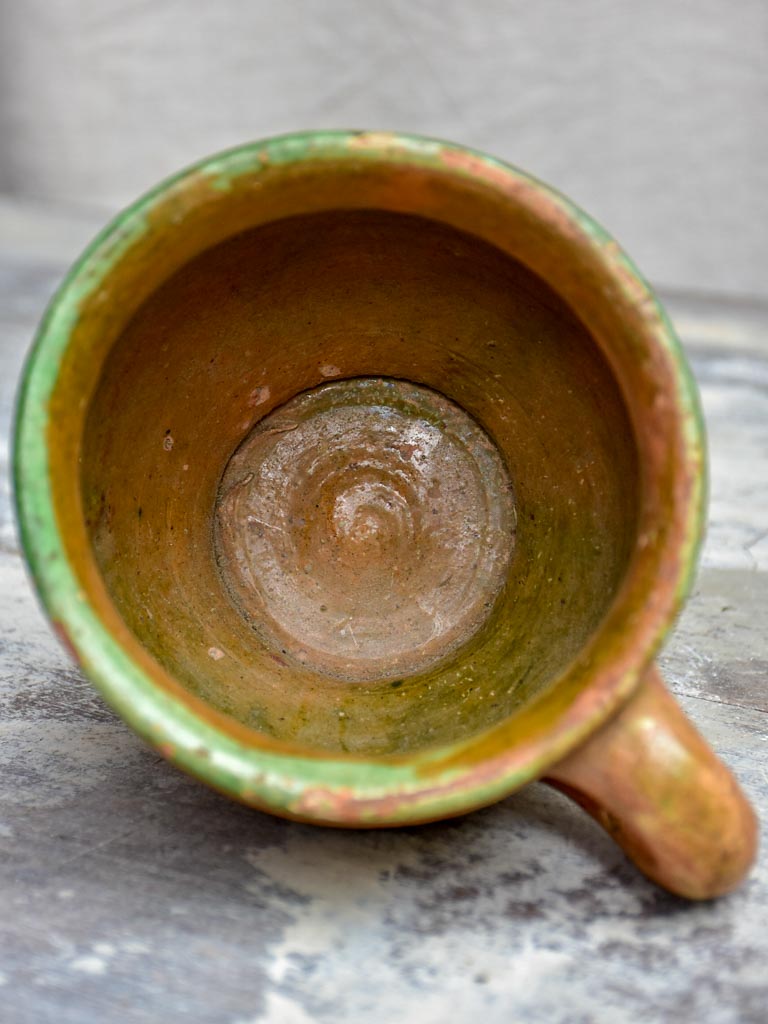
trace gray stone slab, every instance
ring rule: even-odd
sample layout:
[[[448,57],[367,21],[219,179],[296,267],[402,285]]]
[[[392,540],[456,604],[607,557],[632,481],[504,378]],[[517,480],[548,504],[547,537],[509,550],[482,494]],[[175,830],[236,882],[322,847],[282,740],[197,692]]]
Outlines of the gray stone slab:
[[[378,832],[337,832],[284,822],[237,806],[176,771],[128,732],[58,647],[33,597],[9,521],[7,448],[0,448],[0,908],[0,1020],[12,1024],[150,1024],[162,1019],[200,1024],[412,1024],[483,1020],[485,1024],[656,1024],[763,1024],[768,1018],[768,869],[763,858],[742,890],[714,904],[689,905],[646,883],[599,828],[561,796],[539,784],[463,819],[422,827]],[[672,310],[687,341],[703,394],[712,451],[711,525],[696,589],[661,659],[669,684],[700,729],[739,776],[762,816],[768,822],[768,638],[765,627],[768,571],[768,317],[756,310],[673,297]],[[32,325],[79,234],[64,217],[47,223],[41,214],[16,262],[0,264],[0,440],[5,444],[15,381]],[[20,232],[28,212],[12,220]]]

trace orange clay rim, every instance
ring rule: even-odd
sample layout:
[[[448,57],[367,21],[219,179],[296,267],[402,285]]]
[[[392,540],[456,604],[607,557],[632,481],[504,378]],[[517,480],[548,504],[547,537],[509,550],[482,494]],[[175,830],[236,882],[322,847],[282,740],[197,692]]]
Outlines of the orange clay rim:
[[[58,632],[108,702],[134,730],[181,768],[241,801],[288,817],[347,826],[402,824],[450,816],[492,802],[542,774],[603,723],[630,696],[664,638],[691,585],[703,531],[705,497],[704,432],[696,388],[671,324],[638,271],[610,236],[565,197],[511,165],[464,147],[411,135],[351,132],[308,132],[254,142],[202,161],[162,184],[124,211],[99,235],[71,270],[45,314],[24,371],[18,401],[14,448],[15,494],[23,548],[41,599]],[[664,515],[668,528],[641,553],[652,560],[656,581],[652,596],[637,571],[637,551],[612,607],[584,650],[549,687],[514,716],[468,739],[406,755],[370,757],[300,750],[249,730],[228,728],[225,716],[213,716],[196,697],[180,697],[161,683],[164,669],[149,674],[135,657],[140,642],[117,640],[76,578],[59,528],[51,483],[52,454],[48,444],[49,404],[80,307],[139,239],[168,198],[207,177],[214,188],[225,191],[244,176],[254,179],[262,168],[341,159],[422,167],[457,176],[507,195],[524,189],[539,217],[577,237],[580,250],[639,315],[646,347],[668,367],[663,395],[677,412],[678,434],[663,440],[677,463],[676,487]]]

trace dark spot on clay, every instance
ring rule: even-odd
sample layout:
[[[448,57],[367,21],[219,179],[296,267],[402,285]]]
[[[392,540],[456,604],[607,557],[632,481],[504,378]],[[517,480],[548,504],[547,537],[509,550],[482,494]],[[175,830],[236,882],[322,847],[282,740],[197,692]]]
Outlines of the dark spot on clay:
[[[391,683],[391,687],[392,689],[396,689],[402,686],[404,681],[402,680],[396,680]]]
[[[137,510],[137,514],[139,518],[141,518],[143,514],[143,511],[141,506],[139,506]]]

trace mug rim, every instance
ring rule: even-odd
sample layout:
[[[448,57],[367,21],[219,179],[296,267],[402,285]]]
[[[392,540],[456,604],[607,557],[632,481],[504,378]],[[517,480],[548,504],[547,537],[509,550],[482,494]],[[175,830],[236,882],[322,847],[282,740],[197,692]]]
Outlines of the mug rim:
[[[308,131],[251,142],[201,160],[164,181],[117,215],[83,252],[60,285],[43,318],[24,367],[17,402],[13,448],[14,492],[22,545],[38,594],[59,636],[110,705],[142,737],[181,768],[241,801],[291,818],[351,826],[413,823],[451,816],[494,801],[541,775],[614,714],[632,693],[665,636],[691,585],[703,533],[706,487],[703,421],[696,387],[675,331],[647,283],[614,240],[587,214],[560,193],[512,165],[467,147],[412,134],[344,131]],[[651,600],[621,608],[628,603],[624,586],[587,644],[588,656],[572,662],[546,688],[512,716],[468,738],[406,754],[375,756],[304,750],[263,737],[262,747],[196,713],[197,698],[182,699],[161,686],[108,629],[74,573],[59,526],[49,470],[49,404],[80,305],[146,230],[147,215],[162,204],[170,192],[204,176],[224,189],[244,175],[254,175],[265,162],[287,166],[328,158],[389,161],[446,171],[503,192],[525,185],[543,211],[577,229],[580,241],[641,314],[645,335],[669,360],[681,430],[678,439],[687,486],[675,492],[672,510],[680,525],[656,554],[666,571]],[[485,741],[490,755],[467,758]],[[600,641],[613,620],[612,642]]]

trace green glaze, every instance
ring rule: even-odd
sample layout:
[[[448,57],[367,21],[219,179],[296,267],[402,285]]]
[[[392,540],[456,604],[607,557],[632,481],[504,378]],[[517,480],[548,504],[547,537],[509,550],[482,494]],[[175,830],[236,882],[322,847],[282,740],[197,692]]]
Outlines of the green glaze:
[[[166,181],[126,210],[98,236],[69,273],[45,315],[26,366],[19,395],[14,448],[15,493],[23,547],[45,609],[84,669],[109,703],[133,729],[183,769],[244,802],[289,816],[338,824],[394,824],[447,817],[496,800],[542,774],[592,732],[628,698],[658,648],[690,586],[703,528],[704,492],[703,425],[695,387],[673,329],[637,270],[607,233],[563,196],[510,165],[462,147],[412,136],[338,132],[312,132],[261,141],[215,156]],[[423,168],[494,191],[501,202],[522,190],[577,239],[578,246],[599,265],[641,321],[649,343],[673,368],[674,390],[667,396],[679,413],[680,439],[689,485],[677,511],[682,528],[674,552],[666,552],[667,590],[655,609],[645,610],[641,625],[629,626],[628,618],[611,623],[611,641],[570,667],[556,684],[542,692],[510,722],[492,726],[485,734],[410,753],[367,757],[296,749],[280,742],[260,745],[198,714],[193,703],[161,686],[106,625],[83,589],[69,559],[51,479],[49,436],[53,428],[51,405],[62,365],[84,303],[93,299],[178,195],[182,212],[190,188],[225,195],[268,170],[272,174],[304,165],[343,162]],[[600,666],[602,682],[590,685]]]

